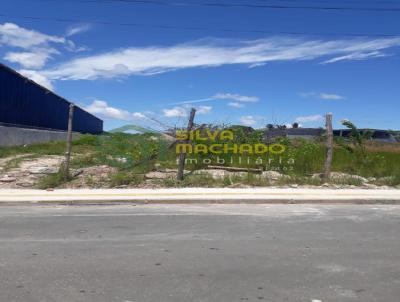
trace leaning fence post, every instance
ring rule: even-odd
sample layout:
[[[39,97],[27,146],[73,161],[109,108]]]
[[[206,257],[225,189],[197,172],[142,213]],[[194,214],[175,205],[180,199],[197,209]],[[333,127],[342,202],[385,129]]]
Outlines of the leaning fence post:
[[[64,177],[66,181],[68,180],[70,175],[69,172],[70,161],[72,144],[72,135],[73,121],[74,105],[71,103],[69,107],[68,127],[67,135],[65,159],[64,174],[65,172]]]
[[[184,177],[184,169],[185,165],[186,153],[182,152],[184,151],[182,149],[179,155],[178,169],[177,176],[177,180],[181,181]],[[190,132],[193,126],[194,116],[195,118],[196,109],[194,108],[192,108],[190,114],[187,129],[188,133]]]
[[[324,176],[324,182],[329,181],[331,172],[331,167],[333,155],[333,136],[332,117],[332,113],[327,113],[329,114],[326,114],[326,134],[327,139],[326,144],[326,157],[325,162],[324,173],[323,178]]]

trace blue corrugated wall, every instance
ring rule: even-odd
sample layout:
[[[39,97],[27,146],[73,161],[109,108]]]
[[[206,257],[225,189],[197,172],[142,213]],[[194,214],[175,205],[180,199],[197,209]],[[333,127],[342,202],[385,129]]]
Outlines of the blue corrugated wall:
[[[70,103],[64,99],[20,75],[4,65],[0,64],[0,123],[39,128],[62,130],[67,130],[69,107]],[[103,121],[78,107],[74,108],[73,131],[84,133],[98,134],[103,131]]]

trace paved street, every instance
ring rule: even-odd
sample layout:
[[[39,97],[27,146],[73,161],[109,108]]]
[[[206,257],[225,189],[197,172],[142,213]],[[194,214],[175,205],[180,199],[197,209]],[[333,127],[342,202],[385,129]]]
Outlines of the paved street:
[[[309,301],[335,302],[340,301],[372,301],[399,302],[400,293],[400,206],[346,205],[129,205],[125,206],[56,206],[0,207],[0,302],[78,302],[82,301],[109,302],[192,302]]]

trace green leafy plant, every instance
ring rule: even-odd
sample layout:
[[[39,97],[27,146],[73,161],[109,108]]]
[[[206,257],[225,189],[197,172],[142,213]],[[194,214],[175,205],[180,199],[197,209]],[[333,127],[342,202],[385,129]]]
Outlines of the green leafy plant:
[[[360,153],[364,158],[366,154],[365,144],[365,141],[371,139],[372,136],[374,132],[370,130],[362,131],[359,130],[351,121],[347,120],[343,120],[341,123],[350,130],[350,134],[349,138],[352,144],[352,146],[347,145],[346,149],[350,151],[351,152],[356,152]]]

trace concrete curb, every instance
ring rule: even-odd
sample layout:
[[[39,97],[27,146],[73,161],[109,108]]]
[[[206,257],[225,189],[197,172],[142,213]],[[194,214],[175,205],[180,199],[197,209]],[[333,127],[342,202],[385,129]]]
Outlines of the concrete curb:
[[[238,189],[223,188],[219,189],[199,188],[183,188],[181,189],[101,189],[91,190],[87,189],[77,190],[71,190],[65,189],[52,191],[32,190],[0,190],[0,205],[47,205],[51,204],[74,205],[100,205],[123,204],[244,204],[321,204],[381,204],[400,205],[400,190],[377,190],[355,189],[338,190],[330,189],[282,189],[260,188]]]

